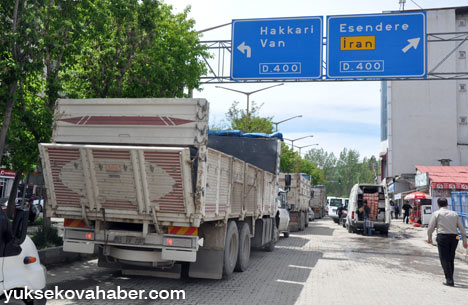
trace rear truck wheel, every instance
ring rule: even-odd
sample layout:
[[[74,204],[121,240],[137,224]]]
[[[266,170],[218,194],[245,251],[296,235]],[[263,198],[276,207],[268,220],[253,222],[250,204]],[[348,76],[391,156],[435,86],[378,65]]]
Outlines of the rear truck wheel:
[[[300,211],[299,218],[299,231],[303,231],[305,228],[304,214],[301,212]]]
[[[251,245],[250,232],[250,228],[248,224],[244,222],[238,224],[240,228],[239,231],[239,247],[237,262],[235,267],[235,271],[243,272],[247,270],[249,264],[250,256]]]
[[[355,231],[354,227],[350,224],[348,222],[347,228],[349,233],[354,233]]]
[[[223,274],[227,276],[232,274],[236,265],[238,255],[239,247],[239,233],[235,221],[229,221],[226,236],[224,252]]]
[[[286,238],[289,238],[290,232],[283,232],[283,236]]]
[[[272,234],[271,241],[266,244],[264,248],[265,251],[269,252],[273,252],[275,247],[276,240],[277,240],[276,236],[278,235],[278,231],[275,225],[272,231]]]

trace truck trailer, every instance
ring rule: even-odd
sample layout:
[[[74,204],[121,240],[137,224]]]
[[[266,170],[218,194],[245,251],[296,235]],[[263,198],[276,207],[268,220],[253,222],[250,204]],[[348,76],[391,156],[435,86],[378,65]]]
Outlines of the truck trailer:
[[[316,219],[321,219],[324,215],[325,217],[325,207],[327,200],[326,191],[326,187],[323,185],[317,185],[311,187],[311,192],[310,207],[313,209],[315,216]]]
[[[308,211],[311,192],[310,181],[307,175],[300,173],[280,173],[280,186],[288,191],[287,196],[290,218],[289,227],[291,232],[298,231],[303,231],[308,225]],[[286,180],[290,179],[290,184],[288,187]],[[288,176],[291,178],[285,178]]]
[[[190,277],[216,279],[228,276],[234,271],[244,271],[248,268],[251,247],[272,251],[277,237],[278,210],[277,206],[280,141],[276,138],[263,138],[245,139],[238,137],[208,136],[208,121],[209,103],[204,99],[59,99],[56,104],[52,143],[44,143],[39,146],[47,192],[47,216],[64,218],[64,251],[98,254],[98,266],[120,268],[123,274],[131,274],[179,278],[182,272]]]

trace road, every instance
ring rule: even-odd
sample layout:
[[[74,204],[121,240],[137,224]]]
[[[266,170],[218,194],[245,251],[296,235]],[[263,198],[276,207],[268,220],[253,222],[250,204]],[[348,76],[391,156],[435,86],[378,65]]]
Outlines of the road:
[[[288,305],[299,304],[336,305],[371,304],[375,305],[416,304],[432,305],[447,304],[468,304],[468,266],[463,260],[456,260],[455,288],[442,286],[443,274],[438,259],[437,248],[424,242],[425,230],[413,230],[402,224],[392,226],[388,237],[378,235],[370,237],[349,233],[329,219],[312,221],[309,227],[303,232],[292,233],[289,238],[281,238],[273,253],[258,251],[252,252],[251,263],[248,271],[243,273],[235,273],[228,279],[219,281],[194,279],[180,280],[122,276],[119,272],[98,268],[94,260],[53,268],[48,271],[48,288],[71,289],[94,289],[96,285],[103,289],[114,289],[119,286],[123,289],[185,289],[185,300],[138,300],[134,301],[60,300],[49,301],[48,304],[124,304],[128,303],[135,304],[275,304]]]

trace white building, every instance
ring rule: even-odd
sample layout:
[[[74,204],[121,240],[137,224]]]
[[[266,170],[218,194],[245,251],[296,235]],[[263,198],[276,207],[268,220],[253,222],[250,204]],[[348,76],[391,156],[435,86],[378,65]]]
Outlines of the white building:
[[[415,174],[415,165],[440,165],[439,159],[451,159],[451,165],[468,165],[468,80],[438,80],[416,81],[404,80],[406,81],[382,81],[381,136],[381,144],[382,178],[389,177],[407,177]],[[468,77],[468,65],[467,61],[468,45],[468,7],[458,7],[427,10],[428,55],[427,66],[427,71],[441,73],[465,72],[464,78]],[[413,186],[401,179],[400,184],[396,183],[394,193],[403,192]],[[431,41],[441,38],[456,38],[455,32],[460,32],[458,41],[440,42]],[[430,35],[436,33],[453,33],[445,35]]]

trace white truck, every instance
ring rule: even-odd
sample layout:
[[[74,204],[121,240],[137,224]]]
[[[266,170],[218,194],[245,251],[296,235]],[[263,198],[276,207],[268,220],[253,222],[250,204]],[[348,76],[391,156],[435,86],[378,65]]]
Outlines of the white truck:
[[[290,219],[289,226],[291,231],[303,231],[308,225],[308,213],[311,190],[310,182],[307,178],[305,174],[299,173],[280,173],[280,185],[285,188],[288,192],[287,198],[288,202]],[[285,183],[290,179],[290,186]],[[291,177],[287,178],[287,175]]]
[[[132,274],[179,278],[182,271],[191,277],[218,279],[233,272],[246,270],[249,262],[251,246],[272,251],[278,234],[276,228],[279,161],[280,153],[280,140],[273,138],[254,139],[237,137],[208,136],[208,102],[204,99],[88,99],[84,100],[62,99],[57,101],[52,143],[39,145],[48,197],[47,206],[48,216],[65,218],[64,251],[83,253],[98,253],[100,267],[119,267],[124,274]]]
[[[325,216],[325,206],[327,203],[326,189],[325,185],[317,185],[311,187],[311,197],[309,205],[313,209],[315,216],[316,219],[320,219]]]

